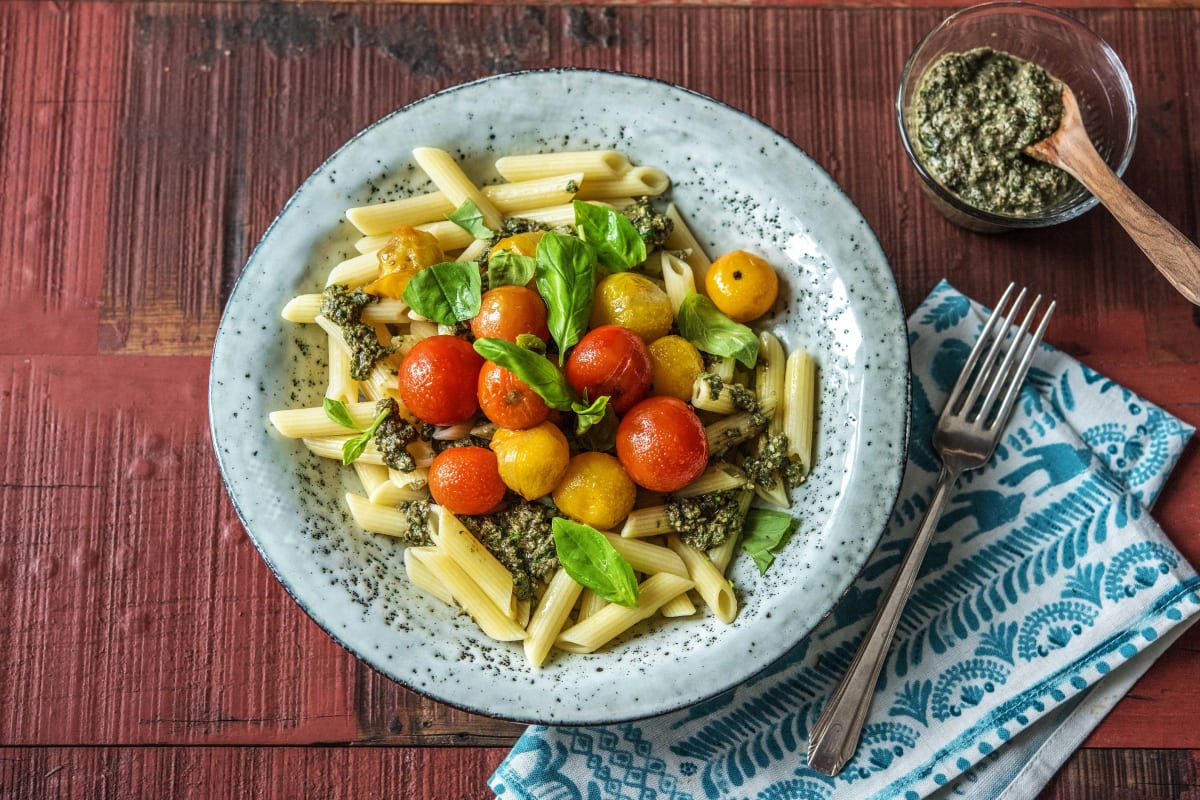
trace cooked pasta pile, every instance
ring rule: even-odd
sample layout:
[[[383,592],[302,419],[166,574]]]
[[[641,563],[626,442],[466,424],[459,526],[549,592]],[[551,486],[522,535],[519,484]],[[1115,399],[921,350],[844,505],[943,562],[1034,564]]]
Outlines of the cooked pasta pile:
[[[349,511],[361,528],[405,541],[404,565],[414,586],[468,613],[488,636],[501,641],[522,641],[529,664],[541,667],[552,649],[590,654],[650,615],[690,616],[701,603],[726,624],[737,615],[737,597],[725,574],[738,546],[751,504],[790,509],[790,493],[812,469],[815,365],[801,348],[788,355],[770,332],[751,333],[704,297],[713,265],[673,205],[651,219],[666,236],[641,250],[631,243],[641,262],[626,268],[665,293],[671,307],[663,325],[684,333],[654,353],[665,372],[650,394],[662,394],[669,376],[684,384],[676,395],[703,426],[700,472],[683,486],[650,492],[642,481],[633,510],[599,532],[569,507],[555,509],[548,489],[530,498],[504,473],[507,501],[551,512],[558,566],[523,593],[521,579],[481,539],[479,519],[431,500],[431,469],[446,447],[470,441],[495,450],[508,431],[476,413],[451,424],[432,424],[409,409],[397,380],[407,357],[424,340],[452,335],[472,342],[467,317],[430,318],[414,310],[414,277],[432,264],[410,264],[425,248],[467,276],[457,290],[447,290],[441,277],[434,298],[452,309],[460,302],[479,304],[479,278],[494,283],[503,279],[492,263],[508,229],[558,231],[537,236],[581,238],[596,252],[595,233],[581,234],[583,214],[597,214],[618,245],[626,224],[616,219],[639,198],[657,197],[669,187],[668,175],[653,167],[637,166],[615,151],[571,152],[501,157],[494,166],[506,182],[478,187],[447,152],[422,146],[412,154],[437,191],[351,209],[345,215],[361,233],[356,256],[337,264],[328,276],[326,293],[295,296],[281,312],[287,321],[320,325],[328,341],[328,381],[325,406],[275,411],[269,420],[281,435],[301,440],[313,454],[353,464],[364,491],[345,495]],[[551,440],[570,436],[573,453],[592,447],[606,421],[617,426],[617,393],[599,398],[576,392],[556,374],[536,392],[550,399]],[[604,564],[612,551],[629,570],[637,587],[628,600],[604,600],[602,585],[622,579]],[[711,541],[684,534],[686,514],[722,520],[727,534]],[[547,300],[560,366],[573,341],[559,341],[553,302]],[[776,545],[785,538],[791,520],[781,514],[769,520]],[[541,289],[543,253],[526,257]],[[678,352],[704,365],[697,375],[679,366]],[[752,554],[762,570],[770,562],[772,543]],[[543,336],[531,368],[546,370]],[[554,405],[558,384],[569,397]],[[775,290],[753,303],[773,304]],[[584,555],[563,553],[567,540]],[[404,448],[397,457],[394,435]],[[514,340],[525,348],[532,338]]]

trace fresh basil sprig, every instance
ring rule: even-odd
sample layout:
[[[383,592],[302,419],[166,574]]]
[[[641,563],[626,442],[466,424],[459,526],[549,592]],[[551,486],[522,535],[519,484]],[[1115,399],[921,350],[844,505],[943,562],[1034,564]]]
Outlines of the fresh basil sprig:
[[[798,525],[798,520],[783,512],[761,509],[751,509],[747,515],[743,530],[741,548],[751,556],[760,573],[764,574],[773,563],[775,556],[786,543],[791,534]]]
[[[536,271],[536,258],[522,255],[506,250],[498,250],[488,258],[488,282],[489,288],[505,285],[525,286],[533,279]]]
[[[592,306],[596,281],[596,252],[585,242],[575,237],[550,231],[544,234],[536,249],[536,285],[548,308],[547,323],[550,332],[558,346],[560,367],[564,362],[567,349],[577,343],[586,329]]]
[[[481,279],[478,265],[473,262],[444,262],[427,267],[416,273],[409,282],[403,294],[403,301],[421,316],[444,325],[449,325],[472,318],[479,313],[481,305]]]
[[[683,299],[678,312],[678,323],[681,335],[702,351],[722,357],[733,357],[748,369],[753,369],[757,360],[760,341],[750,328],[734,321],[724,314],[705,296],[691,292]]]
[[[368,428],[345,442],[342,449],[343,465],[349,465],[360,457],[382,423],[390,415],[390,409],[385,409],[379,413]],[[353,430],[358,430],[351,418],[347,407],[342,401],[332,398],[324,398],[323,407],[327,417],[338,424]]]
[[[573,204],[576,228],[583,238],[596,249],[598,260],[613,272],[626,271],[646,260],[647,252],[645,242],[629,219],[615,210],[602,206],[576,200]]]
[[[609,399],[607,395],[599,397],[591,403],[582,403],[561,372],[541,354],[504,340],[493,338],[480,338],[473,343],[473,347],[481,356],[511,372],[542,398],[550,408],[574,412],[577,417],[576,433],[581,435],[604,417]]]
[[[592,527],[571,521],[557,516],[552,523],[552,532],[559,562],[570,577],[608,601],[630,608],[637,608],[638,588],[632,567],[613,547],[601,533]]]
[[[457,209],[447,216],[446,218],[468,232],[476,239],[489,240],[496,235],[484,222],[483,214],[471,199],[467,197]]]

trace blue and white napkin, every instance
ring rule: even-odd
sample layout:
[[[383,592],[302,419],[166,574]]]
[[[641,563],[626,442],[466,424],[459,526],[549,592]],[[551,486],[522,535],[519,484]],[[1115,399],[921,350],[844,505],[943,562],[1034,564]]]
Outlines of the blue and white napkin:
[[[807,736],[854,652],[933,491],[939,465],[930,443],[934,421],[986,317],[980,308],[943,281],[909,319],[913,381],[909,463],[893,519],[864,572],[832,615],[784,659],[753,681],[693,708],[644,721],[606,727],[529,729],[489,781],[499,798],[635,798],[639,800],[825,800],[829,798],[922,798],[958,792],[976,798],[1032,798],[1118,699],[1200,612],[1200,579],[1147,513],[1194,429],[1050,346],[1039,351],[1011,422],[990,465],[963,477],[947,508],[897,632],[856,756],[836,778],[826,777],[806,767]]]

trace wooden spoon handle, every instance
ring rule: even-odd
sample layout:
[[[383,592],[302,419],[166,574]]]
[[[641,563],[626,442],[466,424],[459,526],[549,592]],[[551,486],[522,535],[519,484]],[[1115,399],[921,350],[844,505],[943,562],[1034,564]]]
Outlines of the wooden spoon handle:
[[[1192,304],[1200,305],[1200,249],[1143,201],[1118,178],[1099,155],[1087,136],[1063,137],[1055,147],[1056,163],[1092,192],[1113,215],[1154,265]]]

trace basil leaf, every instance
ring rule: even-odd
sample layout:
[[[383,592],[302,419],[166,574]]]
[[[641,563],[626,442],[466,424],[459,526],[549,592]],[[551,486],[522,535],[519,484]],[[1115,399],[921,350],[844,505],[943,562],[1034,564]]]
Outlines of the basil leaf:
[[[578,449],[599,452],[609,452],[615,448],[616,436],[619,422],[615,413],[611,407],[607,407],[603,416],[594,422],[582,433],[577,435]]]
[[[626,271],[646,260],[647,254],[645,242],[630,220],[623,215],[609,208],[576,200],[573,204],[576,228],[584,240],[596,248],[599,261],[613,272]]]
[[[586,328],[591,311],[596,281],[596,263],[594,251],[581,239],[551,231],[544,234],[536,249],[536,282],[540,294],[547,304],[548,310],[547,325],[559,349],[559,365],[564,364],[566,351],[578,342]]]
[[[774,561],[775,556],[786,543],[791,534],[798,525],[798,521],[783,512],[760,509],[751,509],[747,515],[743,530],[741,548],[751,556],[759,570],[760,574],[764,574]]]
[[[630,608],[637,608],[638,588],[632,568],[600,532],[593,528],[556,516],[552,523],[552,530],[557,556],[566,573],[578,583],[590,589],[608,601]]]
[[[539,337],[533,334],[527,333],[521,333],[516,336],[516,342],[517,346],[543,356],[546,354],[546,343]]]
[[[505,285],[526,286],[534,277],[537,263],[535,258],[514,253],[508,250],[499,250],[488,258],[488,280],[489,288]]]
[[[456,210],[447,216],[449,220],[470,233],[475,239],[490,240],[496,235],[483,221],[483,216],[477,205],[468,197]]]
[[[420,315],[441,324],[448,325],[471,318],[479,313],[481,305],[481,281],[478,265],[472,262],[443,262],[423,269],[414,275],[403,292],[403,300]]]
[[[583,435],[594,425],[599,422],[605,417],[610,396],[602,396],[590,404],[586,405],[580,402],[572,402],[570,407],[577,417],[576,435]]]
[[[344,465],[349,465],[360,457],[381,424],[390,415],[390,407],[378,414],[369,428],[344,443],[342,451]]]
[[[357,427],[351,418],[346,404],[339,400],[327,397],[323,401],[323,406],[326,416],[332,421],[344,427],[352,429],[357,431]]]
[[[734,358],[750,370],[755,366],[760,341],[750,328],[734,321],[724,314],[705,296],[691,292],[683,299],[678,312],[678,323],[681,335],[702,351],[715,355]]]
[[[482,357],[510,371],[540,396],[550,407],[560,410],[572,409],[573,393],[562,372],[543,356],[502,339],[483,338],[475,341],[473,347]]]

